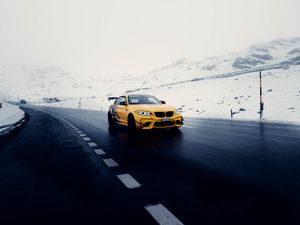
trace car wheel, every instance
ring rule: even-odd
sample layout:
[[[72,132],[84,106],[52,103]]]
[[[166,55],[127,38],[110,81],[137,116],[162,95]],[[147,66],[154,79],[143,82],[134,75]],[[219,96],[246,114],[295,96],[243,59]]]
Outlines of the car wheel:
[[[129,131],[135,131],[137,129],[136,126],[134,116],[130,114],[128,117],[128,125]]]
[[[109,111],[108,114],[108,123],[110,127],[114,127],[115,126],[115,122],[113,118],[111,113]]]

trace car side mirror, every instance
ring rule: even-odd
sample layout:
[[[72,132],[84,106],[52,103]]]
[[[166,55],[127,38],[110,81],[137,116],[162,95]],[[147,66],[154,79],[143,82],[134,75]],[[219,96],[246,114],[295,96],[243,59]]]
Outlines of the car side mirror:
[[[166,104],[166,102],[162,100],[161,99],[161,104]]]

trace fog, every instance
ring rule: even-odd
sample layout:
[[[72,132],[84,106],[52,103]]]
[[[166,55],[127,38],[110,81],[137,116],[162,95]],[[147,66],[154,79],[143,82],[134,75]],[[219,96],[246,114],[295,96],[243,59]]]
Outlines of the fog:
[[[198,60],[209,56],[220,55],[244,49],[253,44],[278,38],[300,36],[299,22],[300,18],[300,1],[296,0],[218,0],[148,0],[107,0],[0,0],[0,63],[36,66],[57,66],[81,76],[91,75],[104,76],[121,76],[145,74],[156,67],[162,66],[182,57]]]

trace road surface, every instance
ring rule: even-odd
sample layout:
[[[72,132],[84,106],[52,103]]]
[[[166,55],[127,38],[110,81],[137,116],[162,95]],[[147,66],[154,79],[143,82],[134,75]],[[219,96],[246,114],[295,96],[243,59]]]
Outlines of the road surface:
[[[300,125],[283,124],[187,118],[184,125],[179,132],[161,131],[154,131],[131,134],[123,127],[109,130],[105,112],[33,106],[29,105],[23,108],[30,118],[23,129],[14,137],[1,144],[0,149],[0,222],[7,222],[2,224],[167,224],[193,224],[197,225],[216,224],[256,224],[300,224]]]

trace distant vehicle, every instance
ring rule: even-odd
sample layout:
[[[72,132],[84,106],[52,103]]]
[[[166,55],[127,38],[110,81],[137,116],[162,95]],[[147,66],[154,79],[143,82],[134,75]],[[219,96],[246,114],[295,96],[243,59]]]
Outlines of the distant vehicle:
[[[116,97],[109,97],[108,100],[115,100],[113,105],[109,106],[108,117],[108,122],[111,127],[117,124],[123,125],[127,126],[130,130],[141,129],[166,128],[173,128],[175,129],[181,127],[183,124],[183,118],[181,114],[175,107],[167,105],[164,101],[159,100],[155,97],[150,95],[131,95]]]
[[[23,99],[21,99],[20,102],[20,104],[27,104],[27,101]]]

